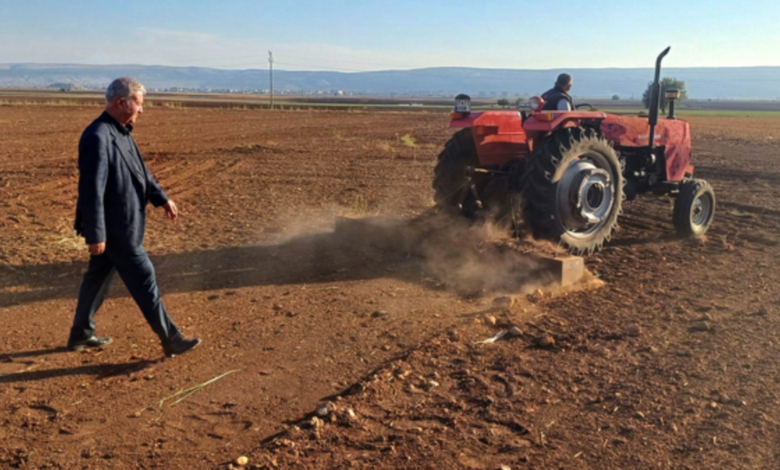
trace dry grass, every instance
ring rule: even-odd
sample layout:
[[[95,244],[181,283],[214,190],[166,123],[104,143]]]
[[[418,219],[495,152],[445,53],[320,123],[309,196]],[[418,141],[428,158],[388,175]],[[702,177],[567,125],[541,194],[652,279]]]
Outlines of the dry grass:
[[[360,194],[356,194],[353,199],[351,206],[351,211],[355,214],[366,214],[369,210],[369,206],[368,202],[364,196]]]
[[[417,146],[417,139],[413,136],[410,134],[406,134],[402,136],[401,135],[400,140],[404,145],[408,147],[413,148]]]
[[[376,148],[379,150],[383,152],[391,152],[392,150],[392,146],[389,142],[383,141],[381,141],[376,143]]]

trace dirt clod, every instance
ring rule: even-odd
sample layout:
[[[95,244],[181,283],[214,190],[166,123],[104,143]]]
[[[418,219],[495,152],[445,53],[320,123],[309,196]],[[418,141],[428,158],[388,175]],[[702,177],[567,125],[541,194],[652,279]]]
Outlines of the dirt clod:
[[[706,332],[711,330],[711,326],[709,322],[703,321],[698,321],[694,323],[687,329],[691,332]]]
[[[500,296],[502,297],[497,297],[493,299],[492,304],[494,308],[508,309],[513,306],[514,302],[513,298],[509,296]]]
[[[542,335],[537,339],[537,343],[540,347],[545,348],[551,348],[555,346],[556,342],[553,336],[549,335]]]
[[[641,327],[639,325],[635,324],[630,324],[626,326],[625,332],[627,336],[632,337],[638,337],[641,335],[642,331]]]

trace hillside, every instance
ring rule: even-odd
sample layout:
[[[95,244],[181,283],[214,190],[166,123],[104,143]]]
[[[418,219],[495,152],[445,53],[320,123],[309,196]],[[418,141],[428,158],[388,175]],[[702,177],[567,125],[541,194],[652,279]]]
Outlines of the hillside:
[[[340,72],[274,71],[275,90],[281,93],[330,93],[340,90],[347,94],[450,96],[463,91],[474,96],[526,96],[539,93],[549,88],[560,70],[487,69],[449,67],[420,69],[346,73]],[[165,89],[257,91],[269,88],[269,74],[267,70],[229,70],[195,67],[181,67],[130,65],[20,64],[0,64],[0,88],[39,88],[72,86],[77,88],[102,89],[116,76],[135,76],[152,89]],[[780,100],[780,67],[742,67],[738,68],[670,68],[664,70],[664,76],[682,79],[687,83],[690,98],[708,99]],[[652,77],[652,69],[613,69],[575,69],[565,70],[574,76],[575,82],[574,96],[639,98]]]

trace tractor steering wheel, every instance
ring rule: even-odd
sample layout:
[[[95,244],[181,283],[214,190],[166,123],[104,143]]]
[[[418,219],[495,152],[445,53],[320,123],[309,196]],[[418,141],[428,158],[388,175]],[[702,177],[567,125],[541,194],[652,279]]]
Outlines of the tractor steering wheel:
[[[579,110],[582,107],[586,107],[586,105],[589,109],[587,110],[592,111],[597,109],[592,105],[588,103],[581,103],[576,105],[575,104],[575,109]]]

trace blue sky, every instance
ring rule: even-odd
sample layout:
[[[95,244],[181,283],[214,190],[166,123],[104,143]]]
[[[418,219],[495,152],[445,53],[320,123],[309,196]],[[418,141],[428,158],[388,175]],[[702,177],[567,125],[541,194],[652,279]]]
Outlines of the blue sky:
[[[126,2],[107,0],[0,0],[0,63],[16,62],[198,66],[233,69],[267,68],[267,50],[273,50],[278,69],[358,71],[448,66],[545,69],[558,68],[651,67],[656,54],[668,44],[674,47],[664,65],[671,67],[780,65],[780,0],[707,1],[703,0],[609,1],[605,0],[467,1],[456,0],[330,1],[293,0],[279,1],[221,0],[137,0]]]

